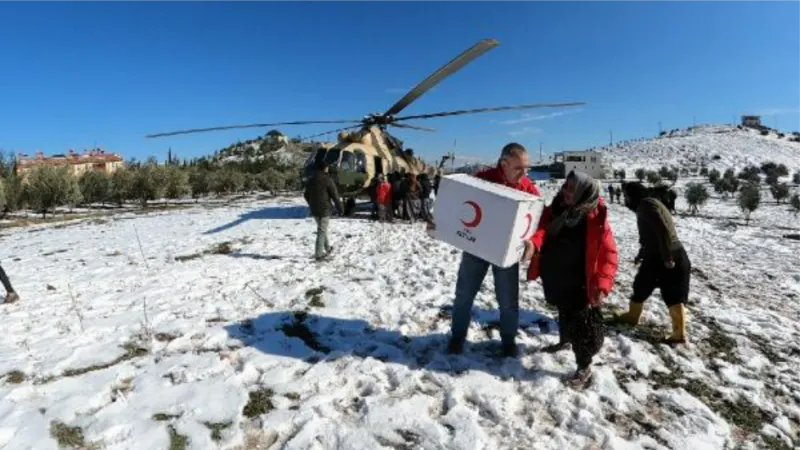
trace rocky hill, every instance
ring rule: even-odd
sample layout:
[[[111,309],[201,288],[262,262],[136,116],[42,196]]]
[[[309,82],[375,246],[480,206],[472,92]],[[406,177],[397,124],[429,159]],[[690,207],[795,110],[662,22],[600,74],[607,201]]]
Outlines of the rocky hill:
[[[288,138],[277,130],[272,130],[264,135],[250,140],[236,142],[214,154],[212,159],[216,162],[240,162],[248,159],[258,161],[268,157],[275,158],[282,163],[292,165],[303,164],[307,158],[310,151],[319,147],[321,143],[313,141],[303,142],[295,138]]]

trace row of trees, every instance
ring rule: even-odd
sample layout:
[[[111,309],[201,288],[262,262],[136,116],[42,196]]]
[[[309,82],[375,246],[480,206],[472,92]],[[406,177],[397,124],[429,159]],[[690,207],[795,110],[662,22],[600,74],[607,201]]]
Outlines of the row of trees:
[[[679,176],[689,176],[689,170],[680,170],[675,167],[662,166],[658,171],[648,171],[642,168],[635,169],[634,175],[638,181],[642,182],[646,180],[653,185],[662,184],[665,180],[669,181],[673,184],[678,180]],[[620,170],[614,170],[613,173],[614,179],[624,182],[627,178],[626,170],[622,169]]]
[[[137,202],[145,207],[149,201],[161,199],[181,199],[190,195],[196,199],[212,194],[220,195],[261,191],[268,191],[274,194],[284,190],[296,190],[300,188],[300,167],[275,160],[233,162],[220,165],[209,164],[207,160],[159,165],[153,157],[143,163],[133,161],[111,174],[101,171],[87,171],[79,177],[74,177],[66,166],[41,165],[30,170],[23,179],[15,173],[14,166],[6,166],[5,174],[0,181],[0,208],[5,212],[15,211],[29,207],[44,216],[57,207],[99,204],[111,204],[121,206],[127,202]]]
[[[761,203],[761,190],[762,174],[772,196],[778,204],[790,197],[790,188],[788,183],[780,182],[780,178],[789,176],[789,170],[785,165],[768,162],[759,166],[748,166],[736,175],[733,169],[727,169],[722,175],[716,168],[708,172],[708,180],[716,192],[721,194],[724,200],[738,192],[737,200],[738,205],[745,215],[746,222],[749,223],[751,213],[758,209]],[[692,214],[696,214],[701,206],[705,204],[710,196],[704,184],[698,183],[689,183],[686,187],[685,195]],[[794,194],[789,201],[794,210],[795,216],[800,212],[800,195]],[[793,174],[792,183],[800,186],[800,171]]]

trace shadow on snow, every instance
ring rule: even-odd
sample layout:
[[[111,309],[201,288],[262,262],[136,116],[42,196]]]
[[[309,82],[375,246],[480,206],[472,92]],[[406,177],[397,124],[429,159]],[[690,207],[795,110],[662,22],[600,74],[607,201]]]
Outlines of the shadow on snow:
[[[308,206],[302,205],[293,205],[289,206],[271,206],[247,212],[240,215],[236,220],[207,231],[203,234],[215,234],[230,229],[250,220],[277,219],[303,219],[309,217],[309,210]]]
[[[231,338],[239,340],[244,344],[266,354],[292,358],[312,363],[335,360],[347,356],[355,356],[359,358],[373,358],[384,362],[404,365],[410,368],[457,374],[467,371],[482,371],[504,379],[511,378],[532,380],[545,376],[560,378],[568,374],[545,370],[531,370],[522,365],[520,358],[503,358],[500,354],[499,340],[486,340],[468,343],[462,355],[450,355],[446,353],[448,334],[438,333],[416,336],[407,336],[396,330],[374,328],[365,320],[328,317],[302,311],[282,311],[265,313],[255,318],[228,325],[225,328]],[[552,318],[533,311],[520,311],[520,330],[538,326],[542,333],[551,333],[558,329]],[[487,334],[498,325],[497,312],[473,308],[473,321],[479,324]],[[449,306],[440,311],[438,319],[449,321]],[[520,356],[539,350],[520,345]]]
[[[205,235],[214,234],[230,229],[250,220],[258,220],[303,219],[311,217],[308,205],[274,205],[243,213],[235,220],[204,232]],[[349,217],[333,216],[335,220],[346,219],[355,220],[362,219],[368,219],[371,208],[369,201],[368,202],[357,203],[352,215]]]

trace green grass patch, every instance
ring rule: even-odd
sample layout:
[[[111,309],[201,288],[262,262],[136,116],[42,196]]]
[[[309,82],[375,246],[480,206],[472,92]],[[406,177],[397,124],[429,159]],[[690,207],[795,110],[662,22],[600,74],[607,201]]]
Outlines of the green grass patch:
[[[128,360],[146,355],[148,350],[133,342],[128,342],[120,346],[125,350],[124,354],[112,361],[76,369],[68,369],[63,374],[64,377],[72,377],[82,375],[93,371],[102,370]]]
[[[186,450],[188,446],[189,442],[189,438],[187,436],[179,434],[173,426],[169,424],[168,431],[170,439],[170,443],[169,450]]]
[[[13,384],[19,384],[25,381],[26,377],[24,373],[18,370],[13,370],[9,372],[5,375],[6,381]]]
[[[249,399],[242,412],[245,417],[249,418],[253,418],[266,413],[274,409],[274,406],[271,400],[274,392],[270,389],[268,387],[249,392]]]
[[[313,288],[306,291],[305,297],[308,302],[308,306],[312,307],[321,308],[325,306],[324,302],[322,302],[321,298],[323,293],[325,289],[324,287],[319,287],[317,288]]]
[[[204,425],[211,430],[211,439],[216,442],[222,441],[222,431],[228,428],[232,425],[232,422],[222,423],[213,423],[205,422]]]
[[[182,417],[181,416],[181,414],[173,415],[174,414],[161,413],[157,413],[152,416],[152,420],[159,421],[168,421]]]
[[[58,442],[59,447],[84,448],[86,444],[82,429],[79,427],[71,427],[59,421],[52,421],[50,427],[50,436]]]

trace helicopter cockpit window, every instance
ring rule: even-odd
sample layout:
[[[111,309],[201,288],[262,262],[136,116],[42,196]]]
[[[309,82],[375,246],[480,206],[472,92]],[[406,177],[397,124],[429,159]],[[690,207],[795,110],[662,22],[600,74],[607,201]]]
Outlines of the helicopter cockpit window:
[[[345,150],[342,154],[340,169],[344,171],[355,171],[355,159],[353,153]]]
[[[355,154],[355,170],[360,173],[367,173],[366,166],[366,155],[358,150]]]
[[[331,148],[325,156],[325,162],[329,164],[332,167],[338,167],[338,162],[341,150],[337,148]]]

